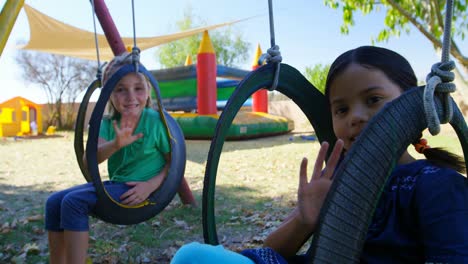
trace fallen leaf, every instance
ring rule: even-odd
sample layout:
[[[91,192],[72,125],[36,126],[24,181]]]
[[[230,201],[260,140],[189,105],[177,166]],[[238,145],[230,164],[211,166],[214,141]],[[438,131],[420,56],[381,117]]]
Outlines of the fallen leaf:
[[[180,247],[184,245],[186,243],[183,241],[176,240],[174,243],[176,246]]]
[[[178,249],[174,247],[170,247],[168,248],[163,251],[163,255],[167,256],[169,259],[173,259],[172,258],[175,254],[175,253],[177,250]]]
[[[9,228],[3,228],[1,229],[0,230],[1,235],[2,234],[6,234],[10,232],[11,231],[13,230]]]
[[[16,264],[21,264],[26,263],[26,253],[23,253],[23,254],[16,256],[11,259],[11,263]]]
[[[43,219],[43,215],[39,214],[37,215],[35,215],[27,217],[27,220],[31,222],[38,221],[42,220]]]
[[[23,248],[23,252],[27,254],[25,255],[36,255],[40,253],[40,251],[39,246],[35,243],[27,243]]]
[[[189,227],[187,223],[183,220],[178,220],[175,218],[174,217],[174,222],[176,226],[181,227],[186,230],[190,228]]]
[[[32,229],[32,231],[34,234],[41,235],[45,233],[44,229],[42,228],[41,228],[34,226]]]

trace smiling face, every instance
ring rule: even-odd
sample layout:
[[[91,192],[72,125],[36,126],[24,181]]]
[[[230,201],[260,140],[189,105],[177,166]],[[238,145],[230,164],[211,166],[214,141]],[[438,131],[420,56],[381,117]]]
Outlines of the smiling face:
[[[334,132],[336,136],[344,141],[344,148],[349,149],[360,133],[371,118],[387,103],[401,95],[402,89],[388,78],[382,71],[375,68],[352,63],[342,72],[334,78],[329,87],[329,99],[331,108],[333,125]]]
[[[117,84],[112,93],[110,99],[116,111],[123,115],[129,115],[140,118],[139,117],[146,105],[149,98],[149,86],[145,78],[141,74],[137,73],[129,73],[122,78]]]

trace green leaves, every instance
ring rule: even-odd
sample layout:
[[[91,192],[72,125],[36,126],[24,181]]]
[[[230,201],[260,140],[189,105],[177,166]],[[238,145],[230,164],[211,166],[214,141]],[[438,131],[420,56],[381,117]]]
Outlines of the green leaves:
[[[229,27],[223,31],[217,30],[209,32],[212,43],[215,50],[217,63],[226,66],[234,66],[238,63],[243,63],[246,59],[250,44],[244,41],[243,41],[241,32],[235,32],[232,27]],[[196,63],[196,58],[201,39],[201,34],[200,34],[166,44],[160,47],[156,52],[156,56],[163,68],[167,68],[179,66],[183,66],[187,55],[191,56],[194,63]],[[184,12],[184,18],[176,22],[177,27],[179,31],[182,31],[201,26],[206,23],[201,22],[193,13],[190,7]]]
[[[350,27],[354,26],[354,13],[361,12],[364,16],[383,7],[386,12],[382,30],[378,34],[377,38],[370,36],[372,41],[383,42],[394,36],[399,37],[402,32],[408,34],[415,28],[421,32],[436,48],[441,48],[442,38],[443,32],[446,0],[384,0],[380,1],[372,0],[344,0],[340,1],[334,0],[324,0],[324,5],[334,9],[341,9],[343,16],[343,23],[340,28],[342,34],[349,34]],[[468,33],[468,23],[467,0],[455,0],[452,21],[452,35],[463,41]],[[451,53],[466,69],[468,66],[468,59],[457,47],[455,41]],[[454,42],[456,38],[452,38]]]
[[[317,89],[323,93],[325,93],[325,88],[326,78],[328,74],[329,68],[330,70],[330,65],[315,64],[312,68],[310,67],[306,67],[304,75],[305,75],[306,79],[310,81]]]

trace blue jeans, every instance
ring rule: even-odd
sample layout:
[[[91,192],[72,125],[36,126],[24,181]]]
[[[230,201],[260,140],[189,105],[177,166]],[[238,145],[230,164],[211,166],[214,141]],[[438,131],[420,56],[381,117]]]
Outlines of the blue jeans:
[[[92,183],[87,183],[54,193],[47,199],[45,211],[45,226],[46,230],[60,232],[64,230],[75,231],[89,231],[89,215],[93,213],[92,211],[97,201],[97,195],[94,187]],[[115,200],[120,201],[119,197],[132,187],[128,186],[124,183],[105,181],[103,183],[106,190]]]

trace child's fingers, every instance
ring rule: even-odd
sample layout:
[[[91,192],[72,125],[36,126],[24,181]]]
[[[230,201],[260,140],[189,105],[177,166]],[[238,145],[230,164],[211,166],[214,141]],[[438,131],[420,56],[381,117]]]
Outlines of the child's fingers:
[[[130,197],[132,193],[131,192],[132,190],[131,189],[121,195],[119,198],[124,201],[125,200],[129,197]]]
[[[123,194],[119,197],[123,204],[133,205],[134,204],[138,203],[138,198],[139,200],[137,193],[134,188],[132,188]],[[134,186],[138,183],[136,182],[126,182],[127,185],[132,186]]]
[[[344,144],[343,140],[339,139],[336,142],[331,154],[328,160],[325,171],[323,175],[323,176],[328,178],[332,178],[337,164],[339,160],[340,159]]]
[[[129,197],[124,200],[122,200],[122,203],[128,205],[134,205],[136,204],[136,200],[131,197]]]
[[[129,128],[130,127],[130,123],[129,118],[126,118],[122,117],[121,122],[121,127]]]
[[[119,131],[118,124],[117,126],[117,122],[115,119],[112,123],[115,131]]]
[[[308,182],[307,177],[307,166],[308,162],[307,158],[303,158],[301,162],[300,169],[299,182],[299,186],[305,186],[307,183]]]
[[[135,186],[139,183],[138,182],[134,182],[133,181],[129,182],[125,182],[126,185],[131,186]]]
[[[121,123],[126,125],[124,126],[127,127],[131,128],[135,125],[137,120],[138,120],[138,116],[135,115],[131,113],[129,113],[125,112],[121,114]]]
[[[328,142],[324,141],[321,145],[314,167],[314,170],[312,176],[312,180],[314,180],[320,178],[321,174],[322,167],[325,160],[326,154],[328,150],[329,145]]]

